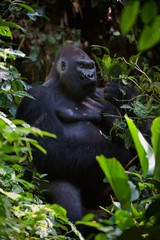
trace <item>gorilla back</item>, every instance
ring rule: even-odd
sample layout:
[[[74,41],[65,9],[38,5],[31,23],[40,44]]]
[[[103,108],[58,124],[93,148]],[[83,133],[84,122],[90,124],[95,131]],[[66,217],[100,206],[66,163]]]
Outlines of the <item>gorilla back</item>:
[[[103,154],[107,157],[116,157],[123,164],[131,160],[132,154],[123,147],[107,140],[105,136],[109,132],[111,124],[111,120],[102,114],[106,112],[117,114],[117,109],[102,101],[98,101],[99,98],[104,99],[103,90],[99,91],[96,87],[97,83],[96,69],[95,64],[83,50],[70,46],[62,48],[56,56],[53,68],[51,70],[48,80],[41,86],[31,88],[29,92],[35,99],[24,97],[17,111],[16,118],[23,119],[31,125],[52,133],[56,134],[56,139],[46,137],[42,138],[38,138],[39,143],[48,151],[46,155],[37,150],[33,150],[33,161],[38,171],[42,173],[47,173],[51,184],[49,189],[52,202],[58,203],[67,208],[70,219],[74,221],[82,217],[84,207],[89,208],[98,208],[99,205],[105,205],[107,201],[106,190],[107,186],[103,181],[104,176],[102,171],[97,163],[96,158],[97,155]],[[75,200],[71,201],[75,198],[78,205],[74,204]],[[72,200],[68,195],[72,195]]]

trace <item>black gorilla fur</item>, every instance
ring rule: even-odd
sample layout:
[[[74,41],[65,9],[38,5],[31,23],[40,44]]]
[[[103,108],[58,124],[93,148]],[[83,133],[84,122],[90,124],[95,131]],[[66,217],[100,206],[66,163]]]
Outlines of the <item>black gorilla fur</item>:
[[[48,81],[41,86],[35,86],[28,91],[35,99],[24,97],[18,109],[16,118],[22,119],[31,125],[52,133],[56,134],[57,138],[53,139],[48,137],[38,137],[38,141],[47,151],[47,156],[37,150],[33,150],[33,162],[37,169],[41,173],[47,173],[50,184],[49,190],[51,201],[59,204],[67,209],[70,220],[75,221],[83,217],[84,208],[97,209],[100,205],[105,206],[107,202],[107,185],[103,181],[104,175],[96,160],[96,156],[102,154],[108,157],[115,157],[124,165],[132,159],[132,153],[124,148],[124,146],[108,141],[105,135],[108,134],[113,124],[114,119],[103,115],[106,113],[118,115],[117,109],[110,104],[104,101],[104,89],[99,89],[96,87],[97,83],[96,69],[95,64],[83,50],[70,46],[62,48],[57,55]]]

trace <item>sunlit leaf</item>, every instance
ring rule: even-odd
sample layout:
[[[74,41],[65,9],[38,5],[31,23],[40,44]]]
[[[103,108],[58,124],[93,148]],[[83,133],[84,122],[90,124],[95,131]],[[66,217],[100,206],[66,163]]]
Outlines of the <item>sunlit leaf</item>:
[[[3,26],[11,28],[11,27],[14,28],[20,29],[24,31],[24,29],[19,25],[13,22],[3,21],[1,19],[0,24],[0,29],[2,25]]]
[[[53,204],[52,207],[54,210],[55,211],[55,215],[57,215],[57,217],[60,216],[64,218],[66,218],[66,215],[67,213],[65,209],[59,205],[55,204]]]
[[[25,55],[22,51],[18,50],[14,50],[10,48],[7,48],[4,50],[6,54],[10,54],[14,56],[21,57],[25,57]]]
[[[121,31],[125,33],[129,32],[133,26],[137,18],[138,12],[139,12],[140,2],[138,1],[132,1],[128,3],[124,9],[121,16],[120,27],[121,27]]]
[[[127,208],[130,204],[131,198],[131,190],[128,181],[128,177],[123,167],[119,161],[114,158],[105,158],[102,154],[101,156],[97,156],[97,160],[99,164],[106,176],[114,192],[116,197],[121,204],[122,209],[123,208]]]
[[[111,57],[108,55],[104,54],[103,59],[102,57],[102,62],[105,66],[107,69],[111,66]]]
[[[133,226],[134,226],[134,222],[133,218],[130,213],[124,210],[117,210],[115,214],[116,222],[116,223],[121,230],[125,230]]]
[[[138,136],[141,143],[145,151],[147,160],[148,160],[148,171],[147,175],[153,175],[153,174],[155,167],[155,157],[153,149],[149,143],[147,142],[139,130],[138,132]]]
[[[38,141],[33,141],[30,143],[38,149],[45,154],[48,152],[41,146],[36,142]]]
[[[94,219],[95,215],[93,213],[89,213],[85,215],[82,220],[87,222],[88,221],[92,221]]]
[[[107,240],[108,238],[105,233],[98,233],[95,237],[94,239],[97,240]]]
[[[5,26],[0,26],[0,35],[7,37],[8,37],[12,38],[12,34],[9,27]]]
[[[23,3],[16,3],[16,5],[18,5],[22,7],[28,11],[34,13],[35,12],[33,8]]]
[[[24,91],[15,91],[13,94],[14,96],[25,97],[23,96],[28,97],[33,99],[35,98],[31,96],[28,92]]]
[[[134,205],[133,204],[132,202],[131,204],[131,208],[133,215],[137,218],[139,218],[143,216],[143,211],[138,211]]]
[[[132,138],[134,142],[135,147],[137,151],[138,155],[141,165],[143,172],[144,175],[152,175],[154,171],[155,165],[155,160],[154,153],[152,148],[147,141],[146,141],[141,133],[136,127],[132,120],[126,116],[125,118],[132,136]]]
[[[21,197],[21,195],[14,192],[8,192],[4,191],[1,187],[0,190],[0,192],[10,198],[14,200],[15,200]]]
[[[146,26],[141,33],[139,38],[137,46],[139,52],[140,51],[144,51],[151,48],[155,45],[160,41],[160,27],[152,26],[154,27],[148,26]]]
[[[160,178],[160,117],[156,118],[153,122],[151,127],[152,139],[152,143],[155,155],[156,163],[154,175],[155,178]]]

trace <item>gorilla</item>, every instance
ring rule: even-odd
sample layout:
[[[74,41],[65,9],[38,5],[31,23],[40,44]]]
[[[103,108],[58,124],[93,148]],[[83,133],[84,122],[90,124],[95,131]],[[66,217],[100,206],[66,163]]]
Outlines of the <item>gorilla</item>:
[[[59,204],[67,209],[68,217],[72,222],[82,218],[85,209],[98,209],[99,206],[106,206],[107,202],[107,190],[108,186],[104,181],[104,175],[96,160],[96,156],[102,154],[107,157],[115,157],[124,165],[130,161],[133,157],[132,152],[126,149],[122,144],[110,141],[106,138],[116,118],[107,117],[106,113],[113,116],[119,116],[118,109],[104,99],[108,97],[103,88],[97,88],[97,78],[95,62],[81,49],[71,46],[66,46],[61,48],[55,58],[53,66],[46,82],[40,86],[35,86],[29,89],[32,98],[26,97],[23,98],[17,110],[16,118],[21,119],[38,128],[55,134],[57,138],[43,137],[37,137],[39,144],[47,150],[47,154],[43,154],[40,150],[33,149],[33,163],[39,173],[46,173],[49,181],[48,194],[48,201]]]

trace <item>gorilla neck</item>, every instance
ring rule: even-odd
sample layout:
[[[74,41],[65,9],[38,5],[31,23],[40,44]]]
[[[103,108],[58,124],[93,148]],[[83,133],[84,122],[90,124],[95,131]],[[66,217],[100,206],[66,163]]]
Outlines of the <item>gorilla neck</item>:
[[[78,102],[82,102],[85,98],[90,96],[90,94],[88,92],[86,93],[87,92],[82,90],[84,89],[71,89],[66,86],[63,85],[65,84],[60,84],[59,87],[60,93],[62,90],[64,94],[73,101]]]
[[[90,97],[90,95],[92,95],[95,91],[95,89],[87,91],[84,89],[71,89],[66,86],[58,80],[55,78],[53,77],[49,79],[43,84],[45,87],[49,87],[49,88],[54,90],[55,92],[55,88],[59,93],[63,92],[63,96],[64,95],[68,96],[66,97],[72,100],[73,101],[78,102],[82,102],[86,97]]]

